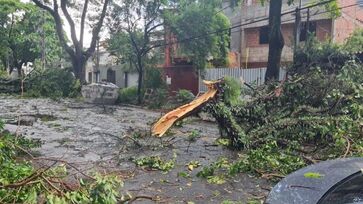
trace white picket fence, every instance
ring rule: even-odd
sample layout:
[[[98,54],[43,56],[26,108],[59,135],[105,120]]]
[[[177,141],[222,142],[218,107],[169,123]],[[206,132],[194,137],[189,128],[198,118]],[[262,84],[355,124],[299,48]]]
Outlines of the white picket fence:
[[[240,81],[242,80],[247,83],[253,85],[261,85],[265,82],[264,81],[266,70],[266,68],[243,69],[240,68],[214,68],[210,69],[207,69],[201,73],[199,75],[199,92],[206,92],[208,88],[204,85],[203,80],[216,80],[222,78],[226,76],[232,77]],[[279,79],[281,80],[285,78],[286,72],[284,69],[280,69],[280,75]]]

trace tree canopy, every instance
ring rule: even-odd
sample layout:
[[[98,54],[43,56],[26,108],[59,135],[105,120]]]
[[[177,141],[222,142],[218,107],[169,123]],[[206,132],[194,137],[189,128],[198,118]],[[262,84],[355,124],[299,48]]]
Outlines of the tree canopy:
[[[217,66],[224,66],[227,62],[227,57],[229,46],[230,36],[228,30],[230,26],[229,20],[222,12],[218,11],[222,4],[221,0],[206,1],[184,0],[180,1],[168,0],[126,0],[124,1],[114,1],[112,7],[113,9],[109,24],[111,35],[109,42],[109,51],[119,57],[120,61],[136,69],[139,74],[139,80],[138,93],[140,101],[143,78],[146,62],[157,55],[155,48],[163,49],[172,43],[177,45],[180,52],[191,60],[196,68],[202,69],[206,67],[208,60]],[[169,35],[176,36],[178,42],[170,42],[162,37]],[[210,31],[223,30],[224,28],[225,32],[216,33],[215,35],[207,35]],[[239,1],[235,0],[231,0],[231,7],[235,6]],[[164,51],[160,50],[159,53]],[[186,40],[190,38],[194,39]]]
[[[227,64],[227,58],[230,40],[230,34],[229,29],[231,25],[229,20],[223,13],[218,11],[221,5],[219,1],[186,1],[188,0],[179,2],[178,8],[176,12],[172,10],[167,11],[165,17],[168,26],[171,30],[172,33],[176,35],[178,44],[181,49],[183,54],[191,58],[191,60],[197,69],[203,69],[206,67],[208,60],[216,66],[223,66]],[[222,31],[211,34],[210,33],[215,31]]]
[[[0,56],[3,66],[5,67],[9,66],[11,73],[14,68],[17,68],[20,74],[22,66],[30,62],[33,63],[42,57],[42,52],[45,51],[45,62],[49,64],[55,61],[60,56],[61,50],[58,38],[55,34],[55,25],[53,20],[50,15],[41,12],[41,10],[31,4],[23,3],[17,0],[0,0],[1,5],[0,12],[0,23],[1,21],[0,30],[0,48],[1,46]],[[42,40],[46,45],[43,49],[42,45]]]
[[[88,60],[94,53],[97,43],[99,40],[99,34],[103,25],[103,24],[109,4],[110,0],[99,1],[85,0],[83,4],[73,0],[54,0],[51,2],[46,2],[45,4],[38,0],[32,0],[37,6],[47,11],[54,19],[56,27],[56,32],[64,49],[69,55],[71,59],[73,70],[77,78],[84,82],[85,80],[85,66]],[[90,24],[92,28],[92,38],[88,49],[84,49],[84,35],[86,23]],[[71,45],[69,45],[64,33],[64,27],[61,15],[65,16],[66,21],[70,27],[71,35]],[[79,33],[75,30],[77,29],[76,22],[79,21]],[[72,16],[70,10],[72,10],[75,15]],[[90,9],[95,13],[89,13]],[[82,12],[75,12],[80,11]]]
[[[117,1],[113,2],[113,7],[110,23],[111,38],[109,41],[109,50],[118,57],[124,64],[126,63],[138,71],[138,102],[141,103],[141,91],[143,84],[145,67],[146,63],[150,57],[150,52],[157,47],[157,43],[160,37],[160,30],[163,26],[162,19],[162,7],[165,6],[167,1],[163,0],[126,0],[122,1]]]

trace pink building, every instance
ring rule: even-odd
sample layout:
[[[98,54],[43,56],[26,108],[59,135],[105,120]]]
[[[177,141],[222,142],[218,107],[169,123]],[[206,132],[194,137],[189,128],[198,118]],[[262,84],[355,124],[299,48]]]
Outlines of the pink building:
[[[242,5],[240,12],[236,12],[226,11],[227,16],[229,16],[233,25],[245,25],[232,30],[232,52],[239,53],[240,67],[251,68],[266,67],[268,56],[268,20],[262,20],[269,17],[269,7],[268,2],[262,6],[259,0],[245,0]],[[321,41],[332,38],[333,42],[342,43],[347,39],[356,28],[363,28],[363,12],[362,1],[358,0],[338,0],[341,13],[341,16],[335,19],[331,17],[330,12],[326,11],[324,6],[315,7],[308,10],[307,9],[301,10],[302,24],[302,30],[300,40],[302,42],[306,40],[307,18],[309,13],[310,18],[309,31],[315,34],[317,38]],[[282,15],[282,30],[285,41],[285,45],[282,56],[282,63],[286,64],[291,62],[293,58],[293,47],[294,31],[295,13]],[[284,4],[282,13],[295,10],[299,3],[299,0],[295,0],[295,4],[288,6],[286,0],[284,0]],[[302,0],[302,8],[312,4],[310,0]]]

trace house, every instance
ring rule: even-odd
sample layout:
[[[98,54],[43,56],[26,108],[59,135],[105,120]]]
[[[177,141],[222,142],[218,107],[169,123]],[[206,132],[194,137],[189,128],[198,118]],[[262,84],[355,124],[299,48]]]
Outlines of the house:
[[[268,26],[269,6],[267,1],[263,6],[259,0],[247,0],[242,3],[241,8],[234,11],[231,9],[225,9],[224,13],[230,18],[232,25],[237,27],[231,31],[231,51],[238,54],[240,67],[249,68],[253,68],[266,67],[268,59]],[[331,17],[330,12],[326,10],[324,6],[315,7],[301,10],[301,29],[300,42],[306,41],[307,36],[307,29],[316,36],[318,40],[322,41],[329,39],[337,43],[343,43],[356,28],[363,28],[363,15],[362,0],[338,0],[341,11],[341,16],[335,19]],[[295,19],[295,12],[290,13],[282,16],[282,24],[281,28],[285,41],[285,46],[282,55],[282,64],[287,64],[293,61],[293,46]],[[299,0],[295,0],[295,4],[288,6],[287,0],[283,0],[283,4],[282,13],[295,10],[299,5]],[[302,8],[311,5],[311,0],[301,0]],[[226,1],[223,6],[228,5]],[[309,27],[307,24],[309,18]],[[239,27],[235,25],[241,25]]]
[[[96,83],[104,81],[112,83],[116,85],[121,88],[125,88],[135,86],[137,86],[138,82],[138,74],[134,72],[127,71],[128,69],[119,64],[116,57],[111,55],[106,49],[106,44],[101,42],[97,49],[92,58],[89,59],[86,66],[86,83]]]

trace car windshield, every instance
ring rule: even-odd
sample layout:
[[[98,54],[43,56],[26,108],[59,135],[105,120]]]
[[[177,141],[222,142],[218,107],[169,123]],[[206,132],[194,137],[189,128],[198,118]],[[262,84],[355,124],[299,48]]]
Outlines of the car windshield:
[[[362,172],[359,172],[350,177],[349,177],[344,181],[332,188],[322,199],[319,203],[320,204],[363,204],[363,176]]]

